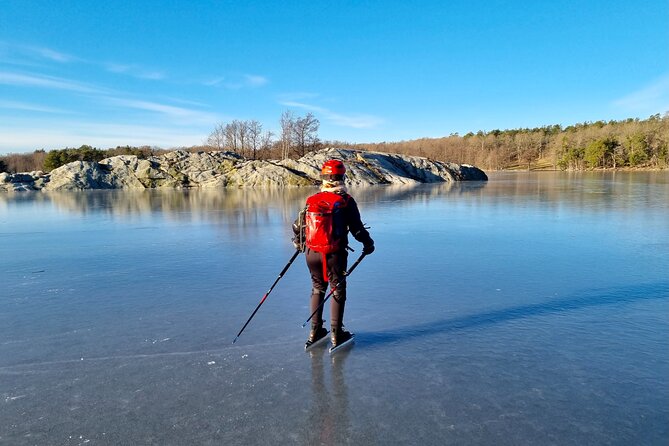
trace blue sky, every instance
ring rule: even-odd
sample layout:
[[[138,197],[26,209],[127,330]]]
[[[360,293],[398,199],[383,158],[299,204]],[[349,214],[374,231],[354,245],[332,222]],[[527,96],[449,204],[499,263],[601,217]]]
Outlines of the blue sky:
[[[255,118],[268,130],[277,131],[280,114],[289,109],[301,116],[311,111],[320,121],[320,138],[356,142],[394,141],[477,131],[649,116],[669,111],[669,4],[666,0],[630,1],[391,1],[157,1],[0,0],[0,153],[72,147],[88,144],[103,148],[125,145],[187,146],[201,144],[217,123]]]

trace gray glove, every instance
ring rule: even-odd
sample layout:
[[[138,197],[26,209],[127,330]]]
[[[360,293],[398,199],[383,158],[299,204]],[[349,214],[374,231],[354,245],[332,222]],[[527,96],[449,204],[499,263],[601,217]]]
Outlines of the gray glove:
[[[297,236],[293,238],[292,237],[292,242],[295,249],[301,252],[304,252],[305,248],[304,243],[300,243],[299,237]]]

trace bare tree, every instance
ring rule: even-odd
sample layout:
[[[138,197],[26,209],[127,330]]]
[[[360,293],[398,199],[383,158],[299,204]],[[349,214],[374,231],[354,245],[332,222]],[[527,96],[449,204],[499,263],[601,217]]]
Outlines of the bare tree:
[[[225,145],[228,150],[236,153],[240,153],[238,133],[237,129],[239,121],[235,120],[231,123],[225,125]]]
[[[225,139],[226,133],[225,134],[226,127],[222,124],[218,124],[214,129],[205,142],[205,144],[217,150],[221,151],[225,149],[226,137]]]
[[[286,159],[289,155],[292,147],[293,135],[293,129],[295,125],[295,119],[293,113],[288,110],[282,113],[280,120],[281,132],[280,141],[281,151],[281,155],[282,159]]]
[[[206,140],[208,146],[217,150],[227,150],[241,155],[248,158],[257,159],[259,150],[264,149],[270,149],[273,144],[273,133],[268,131],[263,134],[263,126],[259,121],[255,120],[244,121],[240,120],[233,120],[232,122],[218,124]]]
[[[265,131],[261,137],[261,141],[260,150],[268,156],[267,154],[271,154],[270,153],[274,144],[274,133],[270,131]]]
[[[294,122],[292,135],[295,149],[299,157],[304,156],[309,151],[313,150],[316,146],[318,142],[317,132],[320,124],[318,119],[311,113],[307,113],[305,117],[296,119]]]
[[[251,156],[254,161],[257,157],[257,151],[261,148],[262,144],[262,124],[256,120],[246,121],[246,126],[248,145]]]
[[[237,138],[238,138],[240,154],[245,157],[248,157],[249,149],[248,144],[249,146],[248,135],[248,121],[235,121],[236,123]]]

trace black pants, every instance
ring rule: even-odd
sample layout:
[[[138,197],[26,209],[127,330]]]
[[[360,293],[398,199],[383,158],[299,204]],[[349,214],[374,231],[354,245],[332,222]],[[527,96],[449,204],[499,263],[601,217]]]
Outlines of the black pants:
[[[346,298],[346,280],[345,273],[347,266],[347,260],[348,254],[346,250],[342,250],[329,254],[323,254],[307,248],[305,254],[307,265],[310,272],[312,283],[311,308],[312,313],[317,309],[323,300],[329,283],[334,292],[331,300],[330,321],[331,328],[341,328],[342,324]],[[314,317],[312,325],[321,326],[323,322],[322,316],[323,312],[322,306]]]

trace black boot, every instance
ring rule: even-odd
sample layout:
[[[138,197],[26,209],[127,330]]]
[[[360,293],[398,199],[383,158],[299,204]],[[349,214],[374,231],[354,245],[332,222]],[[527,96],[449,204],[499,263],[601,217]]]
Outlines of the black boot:
[[[333,349],[342,344],[346,342],[352,338],[352,334],[341,327],[337,328],[337,327],[332,327],[331,336],[332,349]]]
[[[328,332],[327,329],[323,328],[321,323],[317,325],[312,325],[309,337],[305,344],[305,350],[311,346],[327,336]]]

